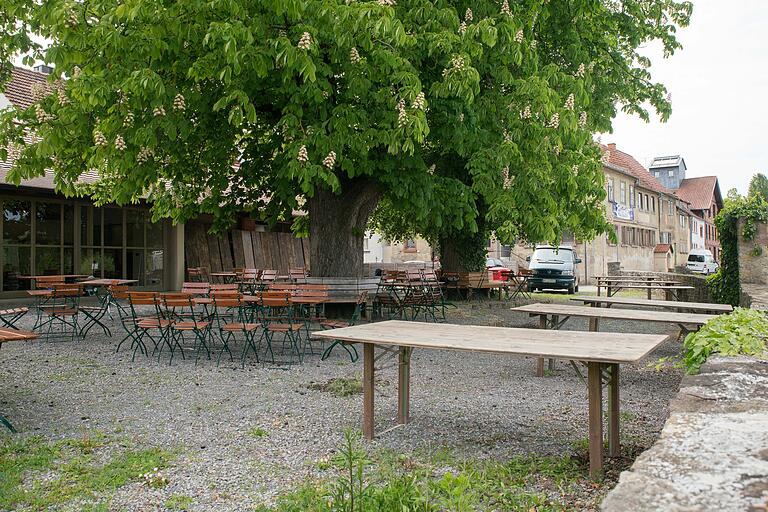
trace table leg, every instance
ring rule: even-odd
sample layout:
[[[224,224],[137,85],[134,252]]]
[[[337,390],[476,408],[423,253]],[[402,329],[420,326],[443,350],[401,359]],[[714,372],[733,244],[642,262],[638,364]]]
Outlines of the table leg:
[[[647,299],[650,300],[652,299],[652,289],[650,285],[650,283],[647,283],[648,286],[647,291]]]
[[[365,343],[363,350],[363,406],[363,434],[366,439],[371,440],[374,438],[374,374],[375,370],[374,365],[374,351],[375,345],[371,343]]]
[[[589,400],[588,413],[589,433],[588,437],[589,453],[589,467],[590,477],[594,479],[601,475],[603,466],[603,446],[602,411],[602,390],[601,363],[597,362],[588,362],[588,392]]]
[[[598,332],[599,330],[599,318],[595,317],[591,317],[590,319],[589,317],[589,331],[594,332]]]
[[[598,279],[597,290],[597,296],[600,297],[601,295],[601,286],[599,281]]]
[[[610,373],[608,393],[608,435],[609,457],[619,457],[621,452],[620,443],[620,417],[619,384],[619,364],[609,364],[609,369]]]
[[[544,377],[544,358],[539,357],[537,360],[536,371],[535,375],[538,377]],[[543,329],[547,329],[547,315],[539,315],[539,328]]]
[[[398,387],[398,424],[405,424],[409,423],[410,417],[410,408],[409,404],[410,392],[410,360],[412,349],[411,347],[405,347],[401,346],[399,349],[399,364]]]

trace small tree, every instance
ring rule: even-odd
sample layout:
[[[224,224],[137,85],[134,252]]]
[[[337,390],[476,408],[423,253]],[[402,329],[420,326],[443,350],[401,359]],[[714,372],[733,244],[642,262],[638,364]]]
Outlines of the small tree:
[[[53,168],[57,187],[66,194],[90,194],[98,203],[150,200],[155,218],[166,217],[182,222],[204,212],[213,215],[217,230],[230,225],[241,211],[272,221],[289,220],[294,209],[303,208],[310,214],[294,221],[297,232],[309,232],[313,274],[321,276],[359,275],[362,270],[362,237],[369,217],[382,199],[408,224],[443,241],[443,247],[466,238],[476,245],[491,229],[502,236],[551,239],[566,230],[589,237],[608,228],[600,206],[604,195],[599,153],[590,140],[592,131],[607,131],[618,107],[648,117],[643,105],[649,102],[665,118],[670,114],[664,87],[651,81],[648,60],[636,52],[647,41],[660,40],[669,54],[679,47],[674,31],[688,22],[692,4],[668,0],[604,2],[378,0],[374,1],[292,0],[173,2],[154,0],[78,2],[55,0],[32,5],[29,0],[6,0],[1,26],[12,31],[0,39],[0,55],[9,56],[21,51],[55,65],[53,92],[42,92],[34,107],[0,116],[0,146],[20,153],[8,177],[15,183]],[[77,184],[80,175],[97,170],[100,181],[89,188]],[[32,31],[53,41],[47,49],[34,47]],[[453,252],[464,255],[467,243]],[[38,139],[24,138],[32,130]]]
[[[761,197],[768,202],[768,177],[761,173],[756,173],[752,178],[750,182],[748,194],[749,197]]]

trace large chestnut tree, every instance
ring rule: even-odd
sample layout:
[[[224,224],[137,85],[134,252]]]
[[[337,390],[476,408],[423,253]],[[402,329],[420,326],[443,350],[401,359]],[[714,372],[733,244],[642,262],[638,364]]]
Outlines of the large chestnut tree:
[[[125,204],[148,197],[156,217],[182,222],[203,213],[214,215],[216,229],[227,228],[242,211],[269,221],[291,221],[310,236],[312,272],[319,276],[356,276],[362,272],[362,237],[374,211],[381,205],[375,221],[394,233],[414,230],[440,240],[445,257],[457,261],[491,231],[504,238],[553,239],[566,230],[587,238],[608,229],[601,205],[605,195],[599,153],[592,142],[592,132],[609,130],[618,107],[646,118],[649,106],[666,118],[670,110],[664,87],[651,81],[649,62],[637,49],[651,41],[660,41],[668,55],[679,47],[674,31],[689,21],[691,3],[666,0],[460,1],[438,0],[126,0],[5,0],[0,20],[0,80],[7,77],[11,60],[21,55],[54,65],[51,87],[38,92],[37,103],[25,110],[0,113],[0,158],[10,149],[17,158],[9,178],[17,182],[53,169],[58,189],[67,194],[90,194],[97,202]],[[84,173],[98,173],[99,182],[88,187],[78,183]],[[307,217],[291,215],[296,209],[306,210]]]

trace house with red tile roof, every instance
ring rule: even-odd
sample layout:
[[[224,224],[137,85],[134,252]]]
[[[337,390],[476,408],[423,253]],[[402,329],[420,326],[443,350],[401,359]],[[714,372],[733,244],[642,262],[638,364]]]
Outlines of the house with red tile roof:
[[[608,263],[619,262],[624,269],[666,271],[685,264],[691,247],[690,231],[691,213],[688,203],[676,196],[675,192],[662,185],[635,157],[617,148],[616,144],[601,145],[607,190],[606,217],[615,226],[616,238],[615,243],[605,236],[601,236],[591,241],[577,244],[577,252],[581,254],[584,266],[582,275],[588,278],[608,273]]]
[[[705,248],[711,251],[715,260],[719,262],[720,252],[720,242],[714,222],[714,218],[723,206],[723,200],[718,181],[717,176],[703,176],[705,177],[687,178],[682,180],[675,194],[681,199],[689,203],[692,211],[703,223]]]

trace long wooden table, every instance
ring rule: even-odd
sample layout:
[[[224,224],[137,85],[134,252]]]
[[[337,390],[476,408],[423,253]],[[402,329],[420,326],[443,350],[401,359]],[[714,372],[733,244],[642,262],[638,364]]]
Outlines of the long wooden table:
[[[408,424],[410,417],[410,359],[413,348],[443,349],[568,359],[584,361],[588,369],[590,475],[599,476],[603,465],[602,392],[604,377],[609,381],[609,413],[608,432],[610,456],[618,456],[620,452],[619,435],[619,364],[637,362],[666,340],[666,335],[629,334],[564,331],[557,332],[530,329],[409,322],[392,320],[314,333],[318,337],[364,344],[363,387],[363,433],[368,440],[374,438],[374,349],[377,345],[399,349],[398,406],[398,424]]]
[[[527,313],[531,316],[538,316],[540,328],[558,330],[571,317],[583,317],[588,319],[589,332],[598,332],[600,319],[639,321],[676,324],[680,329],[681,335],[694,331],[717,315],[710,315],[664,311],[604,308],[585,306],[537,303],[511,308],[516,312]],[[536,376],[544,376],[544,358],[538,358]],[[552,366],[554,358],[550,358],[550,367]]]
[[[577,296],[569,300],[597,307],[604,305],[609,308],[613,305],[642,306],[660,308],[680,312],[699,312],[707,314],[716,314],[729,313],[733,311],[733,306],[726,304],[706,303],[679,301],[653,300],[627,297],[613,297]]]
[[[3,344],[10,341],[20,341],[36,339],[37,338],[37,334],[31,331],[25,331],[7,327],[0,327],[0,348],[2,348]],[[0,413],[0,424],[6,426],[10,431],[15,433],[16,431],[12,424]]]
[[[629,280],[625,281],[607,281],[602,284],[598,283],[597,289],[599,297],[601,291],[601,287],[605,287],[607,296],[611,297],[621,290],[632,289],[647,290],[647,298],[649,301],[653,290],[662,290],[666,292],[667,297],[673,297],[677,300],[683,300],[682,291],[694,290],[693,286],[674,284],[678,281],[670,281],[666,282],[658,281],[654,281],[645,283],[635,280]]]

